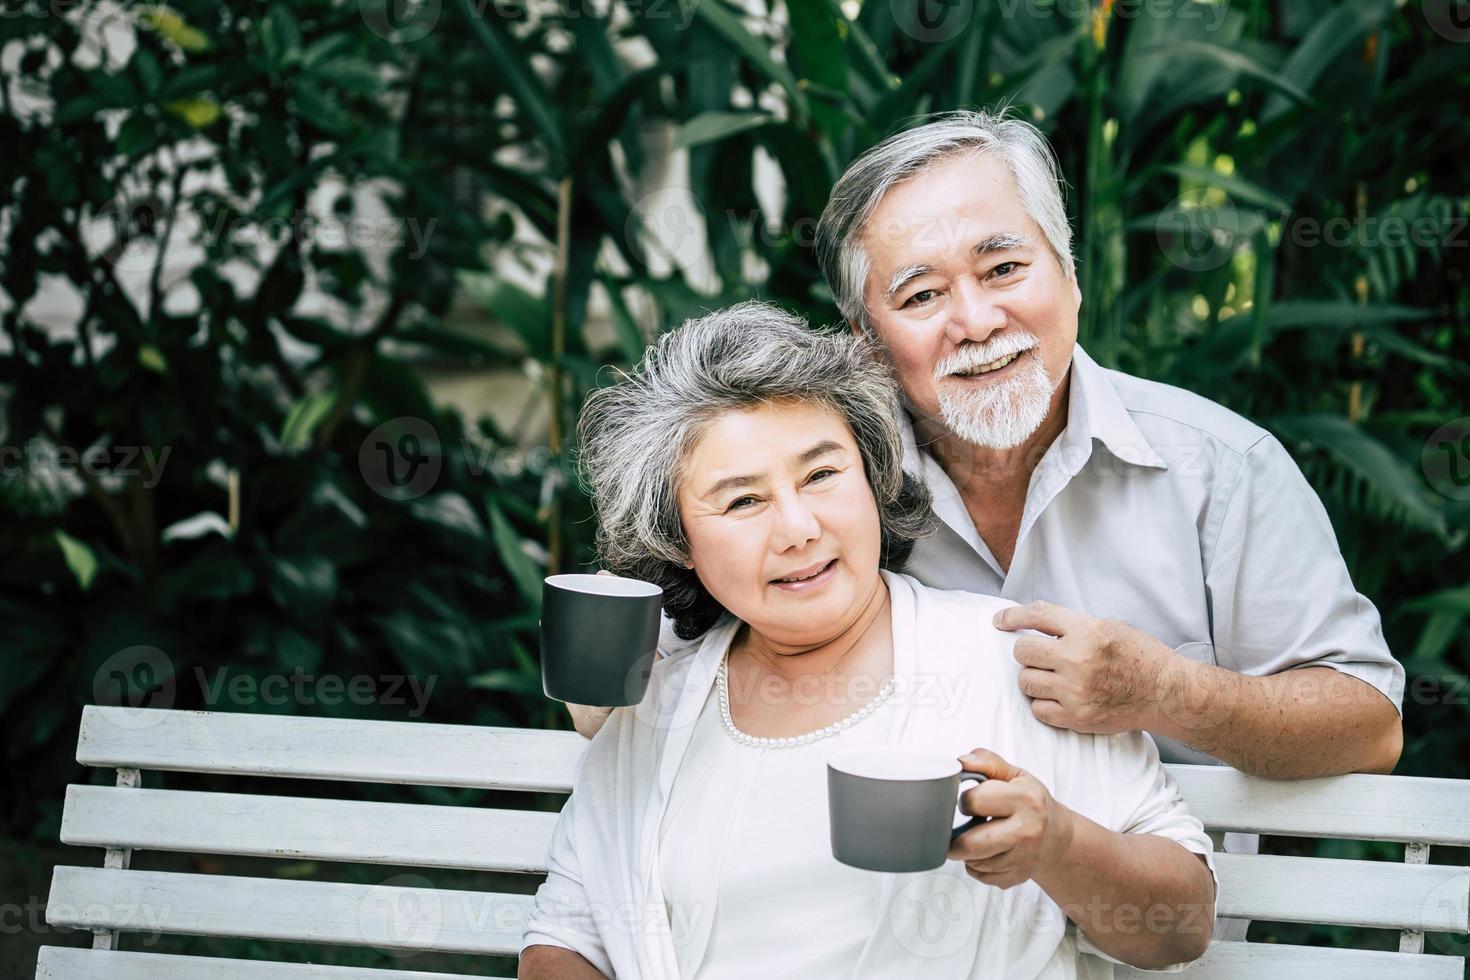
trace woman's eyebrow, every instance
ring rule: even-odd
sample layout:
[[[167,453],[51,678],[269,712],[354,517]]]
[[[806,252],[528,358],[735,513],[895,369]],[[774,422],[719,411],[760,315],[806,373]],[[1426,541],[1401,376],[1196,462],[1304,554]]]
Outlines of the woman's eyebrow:
[[[748,486],[766,479],[766,474],[756,474],[726,477],[718,481],[703,495],[701,499],[713,498],[726,490]],[[794,457],[793,463],[797,466],[805,465],[816,459],[833,452],[840,452],[843,448],[841,444],[833,440],[824,440]]]

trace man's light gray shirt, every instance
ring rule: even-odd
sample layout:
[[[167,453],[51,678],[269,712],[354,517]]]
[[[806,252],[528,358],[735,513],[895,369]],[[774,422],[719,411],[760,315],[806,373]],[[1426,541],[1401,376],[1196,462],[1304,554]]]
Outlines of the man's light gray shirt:
[[[916,447],[911,427],[906,428],[905,467],[928,483],[942,525],[936,534],[918,542],[904,570],[929,586],[999,595],[1021,603],[1042,600],[1135,625],[1189,658],[1257,677],[1299,667],[1326,666],[1367,681],[1401,710],[1406,674],[1387,649],[1376,608],[1354,588],[1323,505],[1281,443],[1263,429],[1225,408],[1187,391],[1102,368],[1078,345],[1070,374],[1067,424],[1032,474],[1010,569],[1003,570],[970,519],[954,482],[934,457]],[[1218,763],[1214,759],[1169,738],[1155,739],[1166,762]]]

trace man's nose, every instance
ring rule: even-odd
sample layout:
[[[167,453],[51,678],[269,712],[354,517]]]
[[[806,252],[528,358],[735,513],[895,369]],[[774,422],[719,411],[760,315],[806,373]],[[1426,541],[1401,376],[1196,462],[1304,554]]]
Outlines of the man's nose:
[[[982,286],[972,278],[964,277],[953,283],[946,325],[946,330],[952,343],[957,347],[966,342],[984,342],[993,333],[1005,326],[1006,320],[1005,312],[988,296]]]

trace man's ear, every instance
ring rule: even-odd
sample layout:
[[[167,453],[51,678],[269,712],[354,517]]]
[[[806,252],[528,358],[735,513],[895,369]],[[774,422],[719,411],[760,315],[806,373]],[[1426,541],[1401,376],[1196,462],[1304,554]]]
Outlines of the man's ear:
[[[1080,281],[1074,270],[1071,280],[1072,291],[1074,298],[1074,310],[1080,310],[1082,295],[1080,289]]]
[[[864,335],[864,331],[859,322],[854,319],[848,319],[848,324],[851,332],[854,336],[861,337]]]

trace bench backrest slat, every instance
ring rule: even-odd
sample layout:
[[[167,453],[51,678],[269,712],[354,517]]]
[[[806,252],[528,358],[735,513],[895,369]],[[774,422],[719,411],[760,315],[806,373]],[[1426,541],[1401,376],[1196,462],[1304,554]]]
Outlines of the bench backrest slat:
[[[556,814],[541,812],[215,793],[70,786],[61,830],[63,842],[79,845],[373,863],[410,867],[543,872]],[[1219,854],[1215,858],[1221,882],[1219,913],[1233,917],[1465,933],[1470,919],[1470,868],[1292,857]]]
[[[40,952],[37,980],[465,980],[470,975],[375,969],[225,958],[161,954],[129,951],[101,951],[63,947],[43,947]]]
[[[548,845],[558,815],[550,812],[221,793],[207,793],[74,785],[68,787],[60,837],[70,845],[167,851],[530,873],[545,872]]]
[[[576,733],[472,726],[90,706],[84,708],[77,761],[92,766],[569,793],[576,763],[587,743]],[[1289,782],[1254,779],[1224,767],[1169,765],[1191,809],[1210,829],[1304,836],[1470,846],[1470,781],[1362,774],[1328,779]]]
[[[1403,954],[1394,952],[1238,942],[1214,942],[1202,957],[1176,976],[1186,980],[1360,980],[1464,980],[1464,963],[1461,957],[1427,954]],[[1116,966],[1114,980],[1158,980],[1160,973]]]
[[[452,787],[568,792],[575,764],[588,742],[574,732],[553,732],[508,728],[328,718],[85,706],[77,749],[78,762],[90,766]]]
[[[331,944],[335,945],[478,954],[517,955],[532,901],[532,896],[381,884],[363,884],[60,866],[54,869],[46,916],[49,924],[78,928]]]

